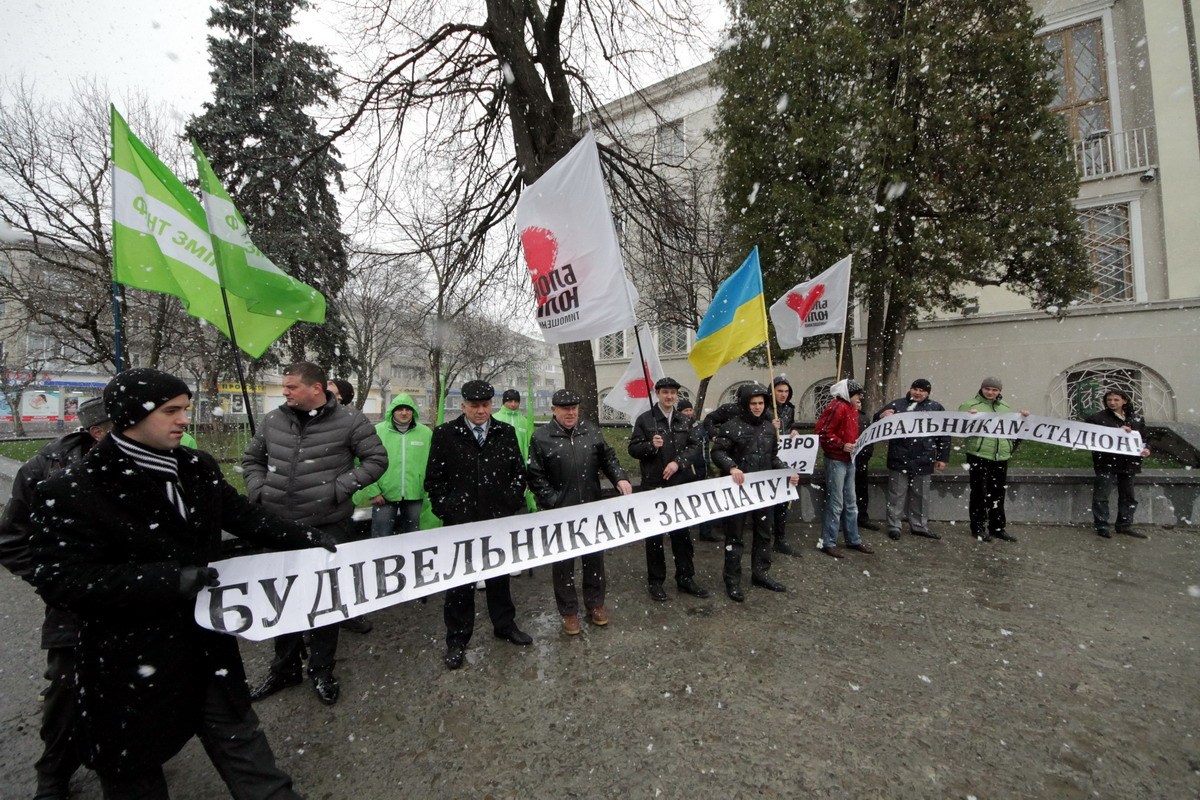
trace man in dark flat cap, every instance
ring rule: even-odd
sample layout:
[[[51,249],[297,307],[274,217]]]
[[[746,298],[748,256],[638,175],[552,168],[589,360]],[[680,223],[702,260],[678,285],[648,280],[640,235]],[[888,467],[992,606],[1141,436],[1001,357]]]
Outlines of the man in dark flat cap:
[[[447,526],[506,517],[520,512],[524,505],[526,472],[515,429],[511,425],[492,418],[492,402],[495,392],[491,384],[481,380],[470,380],[462,386],[462,416],[435,428],[432,436],[425,485],[434,512]],[[453,671],[463,666],[466,647],[473,633],[475,600],[473,584],[467,583],[445,592],[444,617],[447,629],[446,666]],[[532,639],[517,627],[508,574],[486,580],[486,598],[495,636],[521,646],[532,644]]]

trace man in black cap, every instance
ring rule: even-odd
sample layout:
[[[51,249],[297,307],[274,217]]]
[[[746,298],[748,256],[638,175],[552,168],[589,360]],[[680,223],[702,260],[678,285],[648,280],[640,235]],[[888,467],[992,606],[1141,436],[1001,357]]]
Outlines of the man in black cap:
[[[950,438],[946,436],[892,439],[888,443],[887,465],[889,472],[887,512],[887,535],[894,540],[900,539],[902,520],[907,516],[911,534],[932,539],[941,539],[940,535],[930,530],[928,526],[930,492],[932,473],[944,470],[950,454]],[[931,384],[927,379],[920,378],[913,381],[907,395],[891,402],[876,415],[877,420],[897,413],[943,411],[945,407],[930,398]]]
[[[37,788],[34,800],[65,798],[69,795],[69,780],[81,763],[74,740],[77,710],[75,699],[75,652],[79,636],[79,623],[74,614],[47,604],[41,635],[41,646],[47,653],[46,676],[50,684],[45,691],[40,735],[44,745],[43,756],[36,762]],[[47,444],[19,469],[15,477],[11,496],[0,519],[0,563],[22,579],[32,582],[33,565],[30,554],[31,506],[37,485],[81,460],[112,428],[100,398],[93,398],[81,404],[78,413],[79,429]]]
[[[447,526],[506,517],[521,512],[526,486],[526,472],[515,430],[511,425],[492,418],[493,386],[483,380],[470,380],[462,386],[462,416],[434,428],[425,484],[434,512]],[[467,583],[445,592],[444,617],[447,629],[446,666],[452,670],[461,669],[474,626],[475,602],[473,584]],[[486,580],[486,598],[495,636],[521,646],[532,644],[532,639],[517,627],[508,574]]]
[[[388,468],[387,453],[372,423],[354,406],[341,404],[329,389],[327,373],[313,362],[301,361],[286,366],[282,376],[284,403],[264,416],[241,461],[249,499],[279,517],[313,526],[342,543],[353,537],[354,493],[378,480]],[[308,676],[318,701],[330,706],[338,701],[341,686],[334,674],[339,627],[345,616],[305,634],[293,633],[275,637],[275,656],[267,676],[251,694],[255,702],[302,682],[302,656],[308,639]]]
[[[249,502],[225,481],[215,460],[207,453],[179,446],[187,423],[191,392],[181,379],[155,369],[136,369],[121,373],[104,389],[104,405],[114,428],[78,464],[37,486],[32,515],[33,582],[47,602],[76,613],[81,623],[77,656],[78,741],[83,762],[97,771],[105,798],[166,798],[168,793],[162,765],[196,735],[234,797],[295,798],[290,777],[279,769],[252,707],[235,638],[199,627],[193,618],[195,597],[203,587],[216,585],[219,577],[208,564],[220,555],[222,530],[274,549],[304,548],[319,544],[333,550],[334,544],[306,525],[281,521]]]
[[[641,481],[640,490],[679,485],[696,479],[695,461],[701,444],[690,419],[676,409],[680,384],[671,377],[663,377],[655,383],[655,392],[658,402],[650,409],[640,414],[635,422],[628,446],[628,453],[640,461]],[[688,528],[684,527],[670,532],[671,547],[675,564],[675,580],[679,591],[701,598],[710,597],[710,593],[695,581],[694,552]],[[649,594],[656,601],[668,600],[663,585],[666,575],[665,549],[662,534],[645,538]]]

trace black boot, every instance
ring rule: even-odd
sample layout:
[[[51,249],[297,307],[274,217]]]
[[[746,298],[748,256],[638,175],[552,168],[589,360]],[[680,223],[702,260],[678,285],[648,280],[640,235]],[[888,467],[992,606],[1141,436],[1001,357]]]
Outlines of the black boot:
[[[726,589],[728,597],[733,601],[739,603],[744,602],[745,596],[738,582],[726,582]]]
[[[782,554],[795,557],[800,557],[800,553],[789,545],[786,540],[786,534],[779,534],[774,537],[773,551]]]
[[[765,573],[756,573],[752,574],[752,585],[767,589],[774,592],[785,592],[787,587],[776,581]]]

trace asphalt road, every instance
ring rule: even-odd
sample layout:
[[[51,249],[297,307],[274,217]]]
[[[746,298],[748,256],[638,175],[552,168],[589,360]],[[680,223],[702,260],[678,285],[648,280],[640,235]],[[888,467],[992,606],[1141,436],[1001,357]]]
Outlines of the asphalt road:
[[[559,631],[547,569],[512,580],[521,624],[536,640],[524,649],[493,638],[480,599],[478,627],[462,671],[444,669],[440,596],[374,614],[375,631],[365,636],[342,632],[339,668],[344,698],[333,708],[321,706],[307,685],[283,692],[257,706],[278,758],[308,798],[694,798],[719,797],[942,798],[1200,798],[1200,534],[1148,528],[1150,540],[1098,539],[1085,528],[1016,526],[1017,544],[975,542],[958,526],[943,525],[943,541],[868,535],[877,555],[850,554],[840,563],[808,548],[801,560],[779,556],[771,573],[790,588],[785,595],[752,589],[745,604],[677,596],[658,604],[645,593],[642,544],[618,548],[608,556],[610,625],[569,639]],[[0,579],[0,608],[5,646],[0,657],[0,799],[32,796],[43,660],[36,643],[41,607],[28,586],[6,575]],[[166,766],[174,797],[202,800],[228,795],[195,740]],[[720,588],[721,545],[697,543],[698,578],[714,590]],[[270,645],[242,643],[252,682],[264,674]],[[80,799],[100,798],[96,777],[82,770],[73,783]],[[794,534],[815,543],[814,527],[800,524]]]

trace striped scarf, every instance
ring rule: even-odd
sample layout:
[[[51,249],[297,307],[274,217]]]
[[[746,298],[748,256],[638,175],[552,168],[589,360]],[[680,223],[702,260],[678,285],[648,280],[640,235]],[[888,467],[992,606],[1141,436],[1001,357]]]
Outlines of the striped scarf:
[[[160,451],[135,442],[114,431],[110,435],[119,450],[139,467],[162,480],[168,500],[173,504],[183,519],[188,520],[187,508],[183,498],[179,481],[178,464],[174,451]]]

